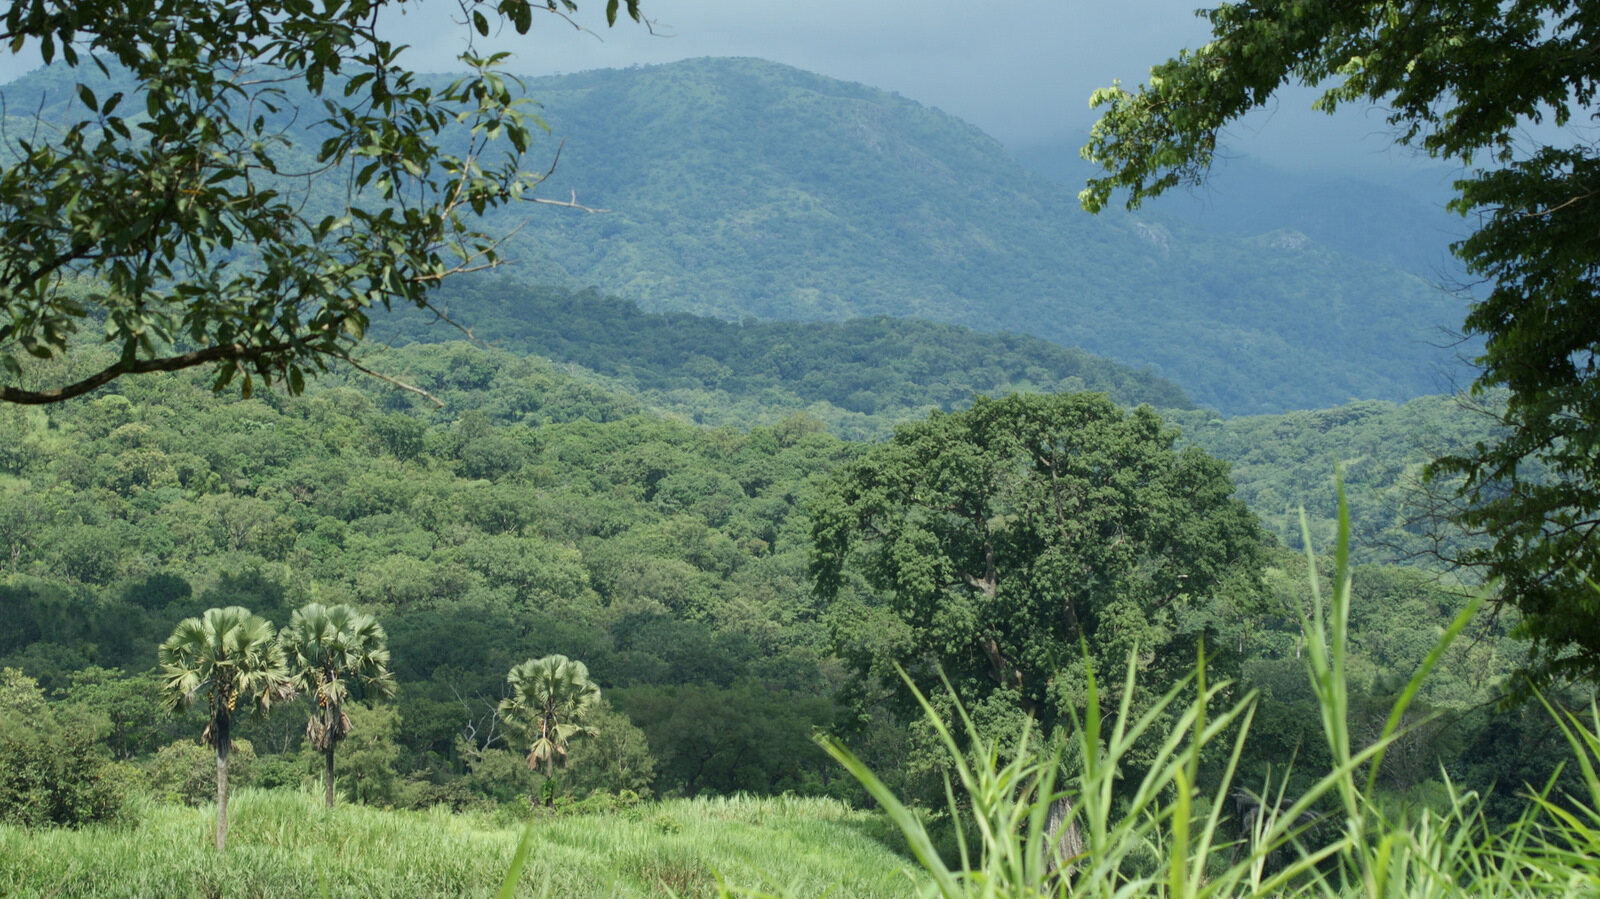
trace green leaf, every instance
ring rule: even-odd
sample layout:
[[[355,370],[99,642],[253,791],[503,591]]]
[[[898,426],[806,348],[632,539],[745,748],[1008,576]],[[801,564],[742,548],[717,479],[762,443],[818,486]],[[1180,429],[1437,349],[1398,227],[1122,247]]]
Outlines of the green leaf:
[[[499,899],[514,899],[517,894],[516,887],[531,852],[534,828],[537,818],[530,817],[525,826],[512,860],[503,879],[498,895]]]

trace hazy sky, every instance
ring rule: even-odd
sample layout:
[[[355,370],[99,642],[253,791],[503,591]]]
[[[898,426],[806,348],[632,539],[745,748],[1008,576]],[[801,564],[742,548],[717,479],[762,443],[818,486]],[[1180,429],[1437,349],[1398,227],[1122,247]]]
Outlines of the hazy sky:
[[[704,0],[642,0],[654,31],[629,22],[605,29],[599,0],[579,0],[582,32],[553,16],[538,17],[529,36],[504,35],[485,45],[512,53],[510,71],[535,75],[664,62],[703,56],[756,56],[896,92],[968,120],[1013,148],[1060,138],[1078,142],[1093,119],[1086,102],[1091,91],[1118,78],[1131,85],[1143,81],[1150,65],[1206,40],[1207,28],[1192,12],[1202,0]],[[1376,171],[1411,164],[1409,154],[1393,149],[1380,113],[1353,109],[1334,120],[1308,110],[1312,94],[1301,90],[1232,129],[1232,150],[1288,167],[1350,168]],[[402,60],[422,71],[455,71],[468,29],[451,21],[460,16],[455,0],[426,0],[388,18],[395,38],[412,45]],[[37,56],[0,54],[0,79],[8,80],[37,65]]]
[[[599,3],[580,2],[579,22],[591,30],[584,34],[550,16],[529,35],[503,37],[492,46],[514,53],[510,70],[534,75],[663,62],[703,56],[756,56],[892,91],[959,116],[1013,147],[1064,137],[1076,141],[1094,120],[1086,102],[1091,91],[1118,78],[1130,85],[1143,81],[1150,65],[1206,40],[1207,24],[1193,15],[1200,0],[733,0],[643,0],[655,33],[628,22],[605,29]],[[1233,129],[1233,149],[1287,166],[1378,168],[1408,164],[1408,153],[1394,150],[1379,111],[1350,110],[1334,120],[1309,110],[1312,94],[1301,90]],[[433,0],[395,21],[412,46],[411,64],[421,69],[452,68],[466,30],[440,26],[455,4]]]

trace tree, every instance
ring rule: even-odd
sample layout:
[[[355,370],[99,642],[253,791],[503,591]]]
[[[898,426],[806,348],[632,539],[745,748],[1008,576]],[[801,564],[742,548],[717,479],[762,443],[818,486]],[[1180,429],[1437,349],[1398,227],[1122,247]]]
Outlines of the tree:
[[[241,372],[246,395],[255,377],[301,391],[305,376],[352,357],[374,308],[408,304],[427,309],[431,291],[452,274],[498,265],[497,240],[474,223],[484,212],[532,197],[540,178],[519,163],[539,123],[495,69],[506,55],[479,56],[470,46],[460,59],[471,73],[439,91],[399,64],[401,47],[383,38],[381,23],[401,0],[339,0],[315,4],[259,3],[242,0],[115,0],[91,5],[53,1],[9,4],[0,36],[14,53],[29,47],[65,66],[65,108],[50,129],[12,129],[2,138],[8,162],[0,179],[0,378],[0,400],[45,404],[80,395],[123,375],[210,365],[219,391]],[[526,34],[535,12],[571,13],[574,0],[460,0],[461,11],[479,36],[501,21]],[[42,375],[23,366],[28,357],[60,359],[90,322],[110,352],[88,374],[52,365]],[[316,147],[296,146],[296,127],[316,136]],[[639,21],[639,0],[624,0],[628,16]],[[607,0],[607,21],[614,24],[620,0]],[[24,387],[37,376],[52,383]]]
[[[68,706],[85,714],[103,717],[105,724],[104,742],[115,760],[127,761],[155,750],[169,737],[167,731],[170,720],[158,697],[159,683],[154,671],[126,675],[119,669],[105,669],[93,665],[71,674],[71,685],[66,697]]]
[[[345,710],[352,680],[371,697],[392,698],[395,681],[388,667],[390,657],[385,629],[371,616],[360,613],[345,605],[325,606],[314,602],[294,612],[288,625],[279,636],[295,687],[313,703],[305,732],[313,748],[324,756],[325,806],[334,807],[334,757],[337,746],[349,735],[352,723]]]
[[[554,803],[554,768],[565,763],[571,738],[590,732],[584,723],[600,701],[600,688],[591,681],[585,664],[558,653],[515,665],[507,675],[511,694],[500,702],[499,710],[508,728],[527,737],[529,741],[528,768],[536,770],[542,763],[546,770],[545,805]]]
[[[936,674],[941,669],[969,710],[998,727],[1017,724],[1017,713],[1036,716],[1047,729],[1085,701],[1083,645],[1101,674],[1123,672],[1130,651],[1137,647],[1142,683],[1172,682],[1194,663],[1193,643],[1220,620],[1258,602],[1263,540],[1253,516],[1233,496],[1225,464],[1193,448],[1173,450],[1176,434],[1145,406],[1125,414],[1099,393],[978,398],[969,410],[906,425],[836,473],[813,508],[813,578],[825,599],[840,598],[852,570],[886,599],[888,616],[870,600],[858,611],[846,606],[835,629],[842,653],[864,674],[893,679],[889,662],[903,666],[928,696],[945,696]]]
[[[1485,340],[1474,395],[1505,389],[1505,436],[1433,462],[1429,473],[1436,479],[1460,478],[1458,524],[1489,537],[1488,546],[1462,558],[1500,581],[1499,599],[1522,612],[1521,633],[1531,641],[1525,672],[1531,683],[1562,676],[1600,679],[1600,609],[1586,580],[1600,569],[1600,385],[1595,375],[1600,343],[1600,254],[1592,237],[1600,223],[1600,146],[1579,130],[1525,129],[1529,123],[1564,126],[1599,116],[1600,55],[1594,52],[1599,6],[1591,0],[1519,0],[1507,3],[1270,0],[1256,3],[1223,3],[1204,13],[1214,31],[1211,42],[1152,68],[1148,84],[1131,93],[1116,85],[1096,92],[1090,102],[1105,109],[1083,153],[1110,173],[1092,180],[1079,197],[1087,209],[1101,209],[1114,191],[1127,190],[1130,207],[1173,186],[1203,180],[1225,126],[1289,83],[1328,84],[1315,105],[1330,112],[1347,103],[1372,102],[1386,108],[1398,142],[1473,168],[1457,182],[1453,208],[1479,224],[1453,251],[1491,288],[1471,305],[1462,330]]]
[[[216,842],[219,852],[225,848],[228,762],[232,744],[233,717],[241,699],[253,713],[265,714],[273,703],[293,696],[293,684],[272,623],[242,607],[210,608],[198,618],[184,619],[158,648],[158,661],[163,675],[162,696],[174,711],[187,709],[204,690],[209,717],[201,741],[215,749],[217,811]]]
[[[47,702],[37,683],[15,668],[0,668],[0,822],[30,826],[61,825],[74,827],[114,818],[123,806],[124,781],[95,744],[95,724]]]
[[[601,699],[586,718],[594,734],[571,748],[572,775],[576,788],[617,793],[631,791],[640,795],[648,795],[655,776],[657,761],[651,753],[645,733],[625,715],[613,709],[607,701]]]

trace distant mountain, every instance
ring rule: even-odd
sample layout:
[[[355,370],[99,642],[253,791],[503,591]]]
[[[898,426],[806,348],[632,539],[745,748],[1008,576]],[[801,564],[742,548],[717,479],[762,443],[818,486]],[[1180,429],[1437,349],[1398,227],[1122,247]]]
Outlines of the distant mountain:
[[[1453,172],[1445,168],[1423,168],[1392,177],[1287,172],[1250,157],[1218,158],[1203,188],[1175,190],[1145,203],[1140,213],[1153,220],[1191,225],[1210,233],[1245,236],[1288,230],[1296,231],[1336,251],[1368,261],[1397,267],[1432,283],[1457,286],[1466,279],[1459,261],[1449,254],[1450,244],[1467,236],[1468,222],[1445,207],[1452,197]],[[1075,191],[1089,178],[1104,173],[1081,158],[1078,152],[1086,137],[1012,148],[1012,154],[1020,164]]]
[[[552,133],[533,159],[561,157],[544,193],[612,210],[595,216],[534,207],[500,222],[523,279],[586,287],[635,301],[645,310],[691,312],[733,320],[846,320],[883,316],[918,317],[993,332],[1021,332],[1130,364],[1176,382],[1193,400],[1234,415],[1323,406],[1358,398],[1403,399],[1434,391],[1460,371],[1443,330],[1461,322],[1465,305],[1412,275],[1332,250],[1294,229],[1234,238],[1119,213],[1090,218],[1077,208],[1074,192],[1016,164],[998,143],[959,120],[891,94],[754,59],[705,59],[666,65],[526,80]],[[8,108],[51,111],[50,97],[71,89],[53,69],[3,87]],[[309,128],[319,108],[306,101],[295,120],[290,102],[281,115]],[[316,184],[313,205],[338,193]],[[452,308],[470,323],[473,310],[460,301]]]
[[[753,59],[706,59],[666,65],[528,80],[563,154],[547,193],[613,210],[603,216],[536,214],[521,234],[526,270],[635,300],[649,311],[687,311],[733,319],[843,319],[879,315],[920,317],[988,330],[1027,333],[1151,370],[1180,384],[1195,401],[1235,414],[1329,405],[1355,398],[1403,399],[1437,391],[1457,368],[1446,330],[1463,319],[1464,304],[1413,275],[1331,250],[1297,230],[1233,237],[1115,213],[1091,218],[1077,208],[1075,192],[1021,167],[994,141],[960,120],[885,92]]]

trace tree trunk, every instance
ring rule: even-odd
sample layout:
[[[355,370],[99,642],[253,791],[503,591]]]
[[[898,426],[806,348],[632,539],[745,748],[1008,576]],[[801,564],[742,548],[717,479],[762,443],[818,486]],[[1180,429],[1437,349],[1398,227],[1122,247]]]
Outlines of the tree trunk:
[[[227,821],[227,795],[228,767],[231,742],[227,722],[224,718],[219,729],[219,737],[216,741],[217,775],[217,791],[216,846],[219,853],[225,849]]]
[[[553,806],[553,801],[555,793],[554,780],[554,748],[552,747],[550,754],[547,760],[547,785],[545,789],[544,801],[547,808]]]
[[[325,807],[331,810],[334,806],[335,800],[334,746],[331,742],[325,752]]]
[[[1082,837],[1073,815],[1072,803],[1065,797],[1060,797],[1051,802],[1047,814],[1044,846],[1046,871],[1053,880],[1068,877],[1075,865],[1074,860],[1084,852]]]

